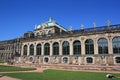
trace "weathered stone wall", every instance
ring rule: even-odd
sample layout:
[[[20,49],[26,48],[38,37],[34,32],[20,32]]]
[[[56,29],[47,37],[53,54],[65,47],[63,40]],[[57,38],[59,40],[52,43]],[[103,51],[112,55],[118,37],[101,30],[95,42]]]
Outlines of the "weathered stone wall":
[[[36,62],[47,64],[74,64],[85,65],[89,65],[89,63],[86,62],[86,58],[89,57],[91,57],[93,60],[94,61],[90,64],[98,65],[113,65],[117,63],[115,63],[115,59],[114,57],[118,56],[113,54],[112,43],[112,39],[119,36],[120,34],[120,33],[105,33],[101,34],[103,33],[99,34],[85,35],[84,36],[64,37],[49,39],[33,41],[24,42],[22,43],[21,58],[23,58],[24,57],[23,53],[23,49],[24,45],[27,45],[28,46],[27,53],[28,51],[26,58],[25,56],[27,62]],[[110,54],[104,55],[99,55],[98,50],[98,41],[100,38],[104,38],[107,39],[108,43],[108,53]],[[85,41],[88,39],[92,39],[94,43],[94,54],[92,55],[86,55],[85,52]],[[81,43],[81,55],[77,56],[74,56],[73,53],[73,42],[77,40],[79,40]],[[69,42],[70,50],[70,55],[62,55],[62,45],[64,41],[68,41]],[[59,44],[59,55],[55,56],[54,57],[52,53],[53,49],[52,46],[54,42],[58,42]],[[40,55],[38,59],[36,55],[36,46],[37,44],[41,44],[42,46],[42,52],[41,57]],[[44,54],[44,45],[45,43],[49,43],[50,45],[50,55],[46,56]],[[31,61],[30,60],[29,51],[29,47],[32,43],[34,46],[34,56],[30,56],[34,59]],[[68,59],[67,63],[63,61],[64,56],[65,57]],[[45,62],[45,58],[48,58],[48,62]]]

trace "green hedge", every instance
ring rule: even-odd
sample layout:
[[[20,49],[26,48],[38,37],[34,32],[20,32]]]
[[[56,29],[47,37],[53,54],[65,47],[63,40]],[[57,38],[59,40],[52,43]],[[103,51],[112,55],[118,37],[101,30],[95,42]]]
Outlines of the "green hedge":
[[[36,70],[36,68],[24,68],[12,66],[0,65],[0,72],[7,72],[12,71],[10,72],[15,71],[27,71],[32,70]]]

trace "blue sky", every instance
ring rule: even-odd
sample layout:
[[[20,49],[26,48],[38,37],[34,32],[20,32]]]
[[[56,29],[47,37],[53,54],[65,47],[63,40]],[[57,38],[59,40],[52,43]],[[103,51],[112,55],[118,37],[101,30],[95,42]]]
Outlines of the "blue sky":
[[[48,21],[50,16],[58,23],[68,29],[70,25],[72,26],[74,30],[76,29],[80,29],[80,25],[83,24],[84,24],[86,29],[87,28],[93,27],[93,22],[96,22],[97,26],[105,26],[108,19],[110,20],[111,24],[120,24],[120,0],[0,0],[0,41],[5,40],[13,39],[19,37],[21,37],[25,32],[34,30],[34,25],[37,25],[43,22]]]

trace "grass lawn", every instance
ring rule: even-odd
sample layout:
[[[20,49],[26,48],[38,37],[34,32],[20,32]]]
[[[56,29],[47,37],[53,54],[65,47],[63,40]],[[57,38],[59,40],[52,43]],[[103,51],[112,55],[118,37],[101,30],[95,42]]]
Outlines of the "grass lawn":
[[[0,72],[4,72],[15,71],[26,71],[31,70],[35,70],[35,68],[26,68],[16,67],[12,66],[0,65]]]
[[[17,78],[24,80],[110,80],[112,79],[108,79],[104,76],[108,73],[104,73],[90,72],[83,72],[71,71],[57,70],[46,70],[42,73],[11,73],[5,74],[5,75]],[[112,74],[115,76],[120,76],[120,74]],[[120,78],[116,78],[118,79],[114,79],[116,80],[120,80]]]

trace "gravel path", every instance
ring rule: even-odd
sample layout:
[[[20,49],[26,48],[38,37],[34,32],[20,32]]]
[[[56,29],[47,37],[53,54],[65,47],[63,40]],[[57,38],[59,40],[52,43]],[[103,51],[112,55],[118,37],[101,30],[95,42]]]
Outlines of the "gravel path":
[[[20,79],[14,78],[6,76],[2,76],[4,77],[0,77],[0,80],[22,80]]]
[[[35,69],[37,70],[27,71],[20,71],[8,72],[0,72],[1,73],[15,73],[28,72],[44,72],[42,71],[46,69],[40,68]],[[4,77],[0,77],[0,80],[22,80],[20,79],[19,79],[7,76],[2,76]]]

